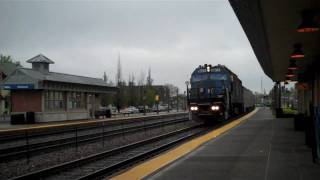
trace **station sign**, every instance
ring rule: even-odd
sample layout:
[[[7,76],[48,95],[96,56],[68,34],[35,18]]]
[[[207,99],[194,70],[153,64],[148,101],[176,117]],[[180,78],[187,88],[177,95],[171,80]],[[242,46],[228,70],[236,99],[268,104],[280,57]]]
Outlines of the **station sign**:
[[[5,84],[4,87],[5,90],[10,90],[25,89],[34,89],[34,84]]]

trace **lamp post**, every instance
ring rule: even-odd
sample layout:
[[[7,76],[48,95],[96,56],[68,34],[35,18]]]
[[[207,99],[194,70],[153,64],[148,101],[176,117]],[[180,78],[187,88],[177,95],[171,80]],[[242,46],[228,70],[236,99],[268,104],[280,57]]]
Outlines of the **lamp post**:
[[[160,97],[157,93],[155,96],[156,107],[157,109],[157,114],[159,114],[159,102],[160,98],[158,97]]]
[[[166,92],[167,102],[167,111],[169,114],[170,110],[169,106],[170,104],[170,92],[169,88],[166,88]]]
[[[177,87],[176,91],[176,95],[177,99],[176,99],[177,113],[179,110],[179,90]]]
[[[187,103],[186,108],[187,108],[189,104],[189,88],[188,90],[189,81],[185,81],[186,87],[187,97],[187,101],[186,105]]]
[[[184,103],[184,109],[186,112],[187,108],[187,100],[186,91],[184,91],[184,98],[185,96]]]

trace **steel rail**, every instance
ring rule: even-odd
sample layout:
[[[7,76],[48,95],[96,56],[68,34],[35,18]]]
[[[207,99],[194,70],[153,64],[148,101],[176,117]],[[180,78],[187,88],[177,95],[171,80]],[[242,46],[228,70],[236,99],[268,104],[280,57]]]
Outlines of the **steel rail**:
[[[197,125],[195,126],[189,127],[173,131],[168,133],[143,140],[126,145],[106,151],[78,159],[57,165],[41,170],[33,172],[16,177],[12,178],[15,180],[26,179],[42,179],[51,175],[58,172],[65,171],[72,168],[76,168],[87,163],[88,163],[117,154],[134,148],[143,146],[149,143],[155,142],[168,137],[176,135],[183,132],[190,131],[194,129],[202,127],[202,125]],[[93,175],[91,176],[95,176],[97,175]]]
[[[57,149],[62,147],[71,145],[75,143],[75,137],[67,137],[46,142],[34,143],[33,144],[17,146],[8,148],[0,149],[0,159],[7,159],[12,157],[17,158],[22,156],[26,156],[26,153],[33,153],[41,151],[42,152],[50,149],[51,150]],[[80,144],[88,143],[92,142],[97,141],[103,138],[109,138],[113,136],[130,133],[137,132],[141,130],[145,130],[147,128],[155,128],[163,126],[166,126],[183,122],[187,121],[187,118],[182,118],[176,117],[176,118],[162,122],[156,122],[151,124],[141,125],[123,128],[120,128],[103,132],[91,133],[92,134],[82,135],[77,137],[77,143]]]
[[[130,124],[132,123],[155,120],[163,119],[168,118],[185,116],[186,114],[180,113],[182,114],[165,114],[156,116],[134,117],[131,119],[117,119],[105,121],[98,121],[90,122],[90,121],[83,123],[79,123],[79,125],[75,124],[67,124],[64,126],[53,127],[43,128],[38,128],[27,130],[16,130],[20,132],[0,132],[0,142],[4,143],[5,142],[16,140],[24,139],[25,137],[25,133],[23,132],[27,131],[31,132],[36,131],[36,134],[29,134],[29,137],[32,138],[47,136],[60,134],[69,133],[72,128],[78,127],[79,132],[80,131],[84,131],[94,129],[96,129],[100,127],[99,125],[103,123],[107,125],[118,125],[122,123]],[[45,128],[45,131],[41,131],[44,130]]]

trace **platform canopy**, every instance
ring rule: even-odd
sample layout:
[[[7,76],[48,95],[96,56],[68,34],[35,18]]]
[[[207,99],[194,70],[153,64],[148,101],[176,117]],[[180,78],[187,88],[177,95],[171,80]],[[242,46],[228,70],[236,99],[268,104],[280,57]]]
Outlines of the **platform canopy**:
[[[302,22],[302,12],[306,10],[311,10],[314,12],[314,20],[319,26],[320,22],[320,0],[229,0],[249,40],[257,58],[265,73],[267,75],[274,81],[283,81],[287,72],[290,56],[294,49],[294,44],[301,43],[305,58],[297,60],[297,65],[301,67],[298,73],[303,74],[316,60],[320,61],[320,31],[304,33],[297,32],[297,28]]]

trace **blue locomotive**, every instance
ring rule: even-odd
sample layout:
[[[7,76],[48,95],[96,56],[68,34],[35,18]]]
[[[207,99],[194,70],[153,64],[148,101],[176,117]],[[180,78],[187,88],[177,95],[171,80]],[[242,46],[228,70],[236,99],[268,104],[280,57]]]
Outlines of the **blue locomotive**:
[[[190,83],[191,81],[191,87],[189,90],[189,95],[188,100],[190,111],[190,118],[194,120],[223,120],[227,119],[231,116],[238,115],[246,111],[248,111],[254,108],[255,100],[253,93],[249,90],[242,86],[241,80],[230,70],[225,66],[221,65],[213,66],[205,64],[204,66],[200,66],[194,70],[191,76]]]

